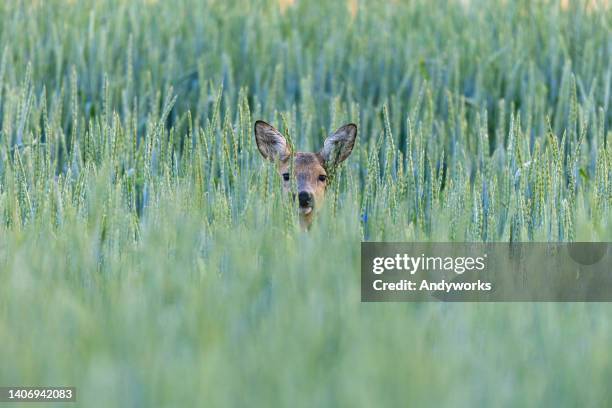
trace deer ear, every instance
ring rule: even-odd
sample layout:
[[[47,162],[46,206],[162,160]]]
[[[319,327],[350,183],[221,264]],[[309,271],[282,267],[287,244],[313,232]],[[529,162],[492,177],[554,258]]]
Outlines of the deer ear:
[[[324,145],[320,153],[327,167],[328,166],[333,167],[344,161],[351,153],[353,149],[357,134],[357,125],[350,123],[341,127],[324,141]]]
[[[291,151],[284,136],[274,127],[264,121],[258,120],[255,124],[255,136],[258,149],[264,158],[273,161],[277,160],[284,161],[291,155]]]

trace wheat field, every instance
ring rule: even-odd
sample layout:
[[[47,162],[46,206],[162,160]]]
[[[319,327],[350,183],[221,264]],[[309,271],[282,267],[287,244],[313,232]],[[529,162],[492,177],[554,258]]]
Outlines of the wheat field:
[[[288,406],[606,406],[612,399],[612,328],[609,304],[512,303],[500,304],[368,304],[360,302],[359,258],[361,241],[608,241],[612,240],[612,149],[611,144],[612,12],[606,3],[571,1],[292,1],[19,0],[0,3],[0,386],[36,385],[77,386],[77,407]],[[358,140],[352,155],[339,169],[327,191],[326,205],[307,234],[299,229],[295,204],[283,197],[279,174],[258,155],[252,125],[260,118],[278,127],[298,150],[317,151],[329,133],[348,121],[358,125]]]

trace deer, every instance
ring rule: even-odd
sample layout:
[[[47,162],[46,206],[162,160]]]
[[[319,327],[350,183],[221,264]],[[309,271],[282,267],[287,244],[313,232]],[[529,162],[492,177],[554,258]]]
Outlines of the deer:
[[[353,149],[357,135],[357,126],[352,123],[343,125],[332,134],[326,138],[320,151],[316,153],[308,152],[292,152],[290,147],[282,133],[266,122],[259,120],[255,122],[254,130],[257,147],[263,158],[276,164],[278,172],[282,178],[282,191],[293,200],[297,199],[300,227],[304,230],[309,230],[313,222],[314,214],[322,208],[323,203],[330,176],[335,170],[337,166],[349,157]],[[294,181],[297,188],[297,194],[291,190]]]

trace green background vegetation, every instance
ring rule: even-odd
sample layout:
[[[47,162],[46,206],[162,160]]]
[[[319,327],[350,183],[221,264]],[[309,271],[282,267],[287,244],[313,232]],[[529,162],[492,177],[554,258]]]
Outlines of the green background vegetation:
[[[296,1],[224,1],[31,0],[0,3],[0,385],[75,385],[81,406],[373,406],[381,404],[452,406],[602,406],[611,403],[612,372],[610,306],[600,304],[360,304],[359,245],[361,240],[418,241],[609,241],[612,237],[611,56],[610,7],[579,2],[511,1]],[[255,149],[253,129],[255,119],[264,119],[281,129],[299,150],[317,150],[330,132],[349,121],[360,127],[355,152],[337,172],[328,192],[327,205],[308,234],[299,231],[294,205],[282,199],[279,177]]]

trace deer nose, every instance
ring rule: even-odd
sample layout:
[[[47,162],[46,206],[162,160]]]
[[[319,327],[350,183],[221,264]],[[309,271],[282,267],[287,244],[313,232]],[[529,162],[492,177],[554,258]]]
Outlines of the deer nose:
[[[299,192],[298,197],[300,207],[309,207],[312,205],[313,197],[312,193],[306,192],[307,191],[303,191]]]

